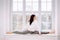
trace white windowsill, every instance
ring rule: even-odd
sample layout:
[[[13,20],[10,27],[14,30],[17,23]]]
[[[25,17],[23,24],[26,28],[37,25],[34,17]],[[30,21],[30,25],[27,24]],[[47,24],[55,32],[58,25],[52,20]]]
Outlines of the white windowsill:
[[[36,36],[34,35],[41,36],[57,36],[57,34],[3,34],[6,36]]]

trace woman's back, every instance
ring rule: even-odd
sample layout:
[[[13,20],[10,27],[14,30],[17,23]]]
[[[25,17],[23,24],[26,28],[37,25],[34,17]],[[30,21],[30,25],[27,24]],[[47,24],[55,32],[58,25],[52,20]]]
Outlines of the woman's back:
[[[27,24],[29,25],[27,29],[30,31],[39,31],[40,29],[39,25],[36,19],[35,21],[33,21],[31,25]]]

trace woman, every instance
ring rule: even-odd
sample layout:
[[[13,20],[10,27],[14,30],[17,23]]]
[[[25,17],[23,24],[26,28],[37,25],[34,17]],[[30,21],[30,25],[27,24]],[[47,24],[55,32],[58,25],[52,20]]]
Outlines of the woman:
[[[38,24],[37,19],[35,15],[33,14],[32,14],[29,21],[28,25],[29,25],[27,29],[29,29],[27,30],[33,33],[35,32],[35,33],[39,32],[40,35],[41,32],[40,31],[39,22]]]
[[[35,15],[33,14],[32,14],[28,23],[27,27],[23,28],[20,33],[20,31],[13,32],[13,33],[22,34],[26,34],[28,33],[35,34],[33,33],[37,34],[41,34],[41,31],[39,30],[41,30],[39,26],[39,22],[38,24],[37,19]]]

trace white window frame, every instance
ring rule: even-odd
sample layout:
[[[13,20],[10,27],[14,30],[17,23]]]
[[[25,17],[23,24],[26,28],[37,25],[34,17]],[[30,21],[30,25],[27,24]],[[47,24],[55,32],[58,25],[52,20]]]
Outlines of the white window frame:
[[[56,16],[55,21],[55,31],[57,35],[57,19],[56,21],[57,17],[57,0],[53,0],[53,6],[54,4],[53,9],[55,6],[55,10],[54,8],[55,11],[53,11],[55,14],[55,18]],[[10,17],[11,21],[11,25],[10,30],[12,32],[13,31],[12,26],[12,13],[20,13],[20,12],[16,12],[12,12],[12,5],[13,1],[11,0],[10,5],[11,8],[10,9],[11,15],[10,13],[11,19]],[[41,5],[41,1],[39,0],[39,5],[40,9],[39,7],[39,12],[33,12],[36,13],[41,13],[41,8],[40,10],[41,6],[40,3]],[[25,11],[25,5],[24,6],[25,2],[24,1],[26,0],[24,0],[23,3],[23,10],[24,12],[21,12],[21,13],[28,13],[26,12]],[[40,17],[41,19],[41,14]],[[30,11],[29,13],[31,13]],[[41,22],[41,20],[39,21]],[[39,24],[41,25],[41,23]]]

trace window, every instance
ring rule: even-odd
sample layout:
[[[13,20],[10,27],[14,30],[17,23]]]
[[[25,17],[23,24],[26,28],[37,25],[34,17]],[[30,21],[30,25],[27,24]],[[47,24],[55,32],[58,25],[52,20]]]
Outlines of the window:
[[[53,23],[54,21],[52,20],[56,19],[54,17],[55,13],[54,15],[53,10],[54,9],[52,3],[53,5],[52,1],[54,0],[41,0],[41,23],[42,31],[48,31],[46,30],[51,31],[52,27],[53,27]]]
[[[52,11],[52,0],[41,0],[41,11]]]
[[[38,11],[38,0],[26,0],[26,11]]]
[[[23,0],[13,0],[13,11],[23,11]]]
[[[15,31],[15,29],[20,31],[20,29],[22,29],[25,25],[26,27],[26,24],[28,20],[30,15],[33,14],[37,15],[38,20],[40,24],[41,30],[41,32],[48,32],[52,31],[53,28],[55,28],[54,24],[55,26],[54,22],[55,24],[55,15],[54,10],[55,12],[53,5],[53,3],[54,5],[53,0],[13,0],[12,11],[11,15],[12,13],[12,21],[13,19],[12,26],[13,24],[12,28],[13,26],[13,31]],[[24,25],[24,26],[23,27],[23,25]]]

